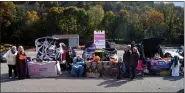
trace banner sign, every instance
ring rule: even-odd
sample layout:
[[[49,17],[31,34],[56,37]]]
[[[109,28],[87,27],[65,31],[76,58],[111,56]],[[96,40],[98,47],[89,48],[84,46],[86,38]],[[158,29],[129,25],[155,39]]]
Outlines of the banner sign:
[[[105,48],[105,31],[94,31],[94,43],[97,49],[100,49]]]

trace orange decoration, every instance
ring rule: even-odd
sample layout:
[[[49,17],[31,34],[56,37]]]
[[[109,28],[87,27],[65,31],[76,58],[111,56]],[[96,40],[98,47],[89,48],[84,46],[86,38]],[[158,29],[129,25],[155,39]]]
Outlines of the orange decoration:
[[[113,58],[110,58],[110,61],[113,62],[117,62],[117,60]]]
[[[100,57],[98,56],[94,56],[93,59],[94,62],[99,62],[100,61]]]
[[[26,58],[26,56],[20,55],[19,58],[21,60],[25,60]]]
[[[170,59],[166,58],[163,58],[163,60],[168,61]]]

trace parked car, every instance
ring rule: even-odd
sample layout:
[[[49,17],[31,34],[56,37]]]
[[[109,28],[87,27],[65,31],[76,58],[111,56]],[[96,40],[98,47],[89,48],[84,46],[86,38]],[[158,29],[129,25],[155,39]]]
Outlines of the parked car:
[[[6,60],[7,59],[3,58],[3,55],[7,52],[0,52],[0,62],[6,62]]]
[[[140,43],[139,45],[138,43],[138,48],[141,55],[140,56],[143,61],[147,67],[149,71],[149,73],[159,73],[163,71],[169,71],[170,69],[170,67],[171,61],[166,61],[162,59],[156,59],[155,58],[155,54],[157,53],[159,54],[161,58],[163,58],[164,54],[160,46],[160,44],[166,39],[162,38],[158,38],[154,37],[155,38],[150,38],[142,40]],[[143,57],[143,54],[144,52],[145,58],[146,59],[142,58]],[[143,49],[143,52],[142,51]]]

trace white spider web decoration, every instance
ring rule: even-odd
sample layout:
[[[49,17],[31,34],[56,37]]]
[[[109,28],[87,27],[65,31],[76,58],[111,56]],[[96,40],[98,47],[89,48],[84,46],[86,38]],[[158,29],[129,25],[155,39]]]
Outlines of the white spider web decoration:
[[[60,52],[61,54],[60,50],[63,48],[59,45],[59,42],[57,42],[57,39],[50,37],[41,37],[43,38],[39,38],[35,40],[35,44],[36,48],[37,56],[38,59],[47,60],[57,60],[60,56]]]

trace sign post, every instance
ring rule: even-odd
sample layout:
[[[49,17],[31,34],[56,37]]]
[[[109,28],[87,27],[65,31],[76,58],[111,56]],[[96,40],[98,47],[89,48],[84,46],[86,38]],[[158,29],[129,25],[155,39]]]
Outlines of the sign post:
[[[94,31],[94,43],[97,49],[100,49],[105,48],[105,42],[106,44],[105,39],[105,31]]]

